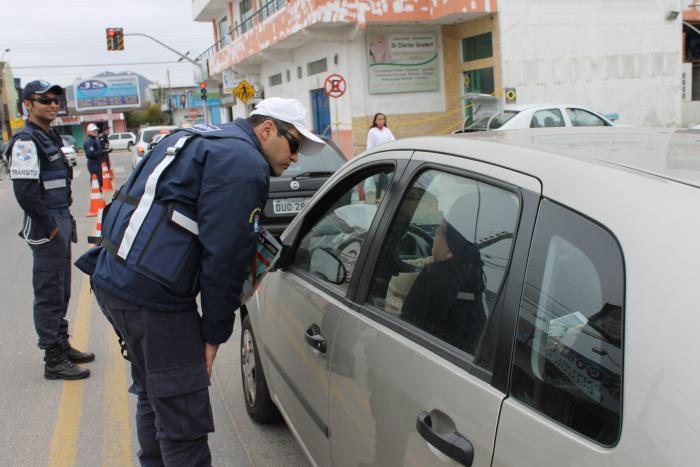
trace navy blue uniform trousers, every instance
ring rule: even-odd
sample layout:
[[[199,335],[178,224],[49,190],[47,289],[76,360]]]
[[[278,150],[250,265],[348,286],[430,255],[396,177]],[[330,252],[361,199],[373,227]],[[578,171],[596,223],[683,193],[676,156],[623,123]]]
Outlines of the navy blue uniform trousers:
[[[131,363],[133,384],[129,391],[138,396],[136,416],[137,435],[141,449],[138,454],[141,465],[145,467],[165,466],[170,467],[207,467],[211,465],[211,456],[206,436],[214,430],[208,387],[210,382],[206,369],[204,353],[204,343],[201,333],[200,317],[195,306],[189,312],[164,312],[151,310],[131,304],[93,285],[93,289],[102,311],[124,340]]]
[[[33,281],[34,296],[33,311],[35,328],[39,338],[38,343],[39,348],[43,350],[51,348],[60,341],[68,338],[68,322],[65,318],[71,294],[71,240],[73,233],[72,219],[68,208],[61,209],[48,209],[60,231],[52,240],[39,244],[30,244],[33,256]]]
[[[101,160],[89,159],[87,161],[87,167],[90,174],[90,182],[91,184],[92,174],[96,175],[100,189],[102,188],[103,181],[102,176]]]

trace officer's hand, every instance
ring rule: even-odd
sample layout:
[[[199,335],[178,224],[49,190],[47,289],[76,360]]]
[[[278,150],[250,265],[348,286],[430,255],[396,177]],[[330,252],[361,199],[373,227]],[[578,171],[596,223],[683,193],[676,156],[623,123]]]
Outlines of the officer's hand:
[[[57,234],[58,236],[59,231],[58,227],[55,227],[49,234],[49,240],[52,240]]]
[[[209,377],[211,377],[213,366],[214,361],[218,350],[219,345],[215,345],[205,342],[205,358],[207,371]]]

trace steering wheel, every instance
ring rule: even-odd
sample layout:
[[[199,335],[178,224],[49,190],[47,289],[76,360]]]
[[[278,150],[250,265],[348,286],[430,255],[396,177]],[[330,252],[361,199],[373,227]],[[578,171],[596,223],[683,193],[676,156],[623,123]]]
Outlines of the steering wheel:
[[[433,238],[428,232],[417,226],[413,225],[409,225],[406,231],[402,236],[400,240],[400,250],[402,255],[416,257],[425,257],[430,256],[432,248]]]

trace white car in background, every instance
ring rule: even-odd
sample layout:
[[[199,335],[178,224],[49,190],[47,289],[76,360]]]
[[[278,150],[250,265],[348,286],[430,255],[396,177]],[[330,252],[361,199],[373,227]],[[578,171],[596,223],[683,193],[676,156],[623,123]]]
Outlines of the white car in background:
[[[168,134],[179,127],[176,126],[152,126],[148,127],[145,127],[139,130],[136,142],[136,144],[132,146],[132,168],[136,166],[145,153],[147,152],[149,144],[154,137],[160,134]]]
[[[61,150],[66,158],[71,165],[71,166],[75,166],[77,165],[77,161],[76,150],[71,146],[65,146],[61,148]]]
[[[490,117],[481,117],[462,130],[458,130],[457,133],[492,130],[502,130],[536,128],[569,127],[596,127],[617,126],[608,118],[583,106],[562,104],[531,104],[527,105],[506,105],[503,111]]]
[[[135,134],[131,132],[118,132],[109,135],[108,140],[109,138],[110,148],[117,150],[123,150],[125,149],[130,151],[132,147],[136,142],[137,139]]]

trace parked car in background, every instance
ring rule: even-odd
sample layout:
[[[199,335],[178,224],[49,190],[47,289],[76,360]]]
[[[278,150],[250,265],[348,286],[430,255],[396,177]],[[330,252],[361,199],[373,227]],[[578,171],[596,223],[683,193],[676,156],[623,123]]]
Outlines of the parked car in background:
[[[534,128],[607,126],[616,126],[613,122],[604,116],[584,107],[574,105],[552,104],[531,104],[529,105],[506,105],[502,111],[490,117],[483,117],[477,120],[463,130],[458,130],[457,133],[492,130],[502,130]]]
[[[76,166],[77,164],[77,160],[76,153],[75,149],[71,146],[65,146],[61,148],[61,149],[63,153],[68,161],[72,166]]]
[[[71,147],[77,154],[78,148],[76,139],[71,135],[67,135],[63,134],[59,136],[61,137],[63,143],[63,147]]]
[[[293,164],[278,177],[271,177],[270,182],[269,197],[261,215],[261,222],[269,232],[275,235],[279,235],[297,214],[303,210],[307,202],[331,175],[346,162],[346,159],[336,144],[328,138],[320,136],[327,144],[319,153],[309,156],[303,153],[299,153],[299,161]]]
[[[136,142],[131,148],[132,154],[132,167],[135,167],[148,149],[148,145],[155,136],[159,134],[168,134],[179,127],[176,126],[152,126],[148,127],[145,127],[139,130],[137,135]]]
[[[119,132],[110,134],[108,138],[110,144],[110,148],[117,150],[127,150],[131,151],[132,147],[136,142],[137,139],[135,134],[130,132]]]
[[[385,144],[348,162],[327,181],[280,237],[284,246],[282,257],[241,311],[242,330],[240,344],[243,396],[249,416],[260,423],[284,418],[314,466],[392,466],[557,467],[571,465],[632,467],[697,465],[696,433],[700,430],[700,406],[692,402],[700,377],[692,361],[700,352],[695,285],[698,279],[700,218],[694,215],[700,202],[699,132],[690,130],[619,128],[553,128],[536,131],[498,131],[436,137],[411,138]],[[384,177],[387,189],[379,199],[361,195],[370,179],[376,187]]]

